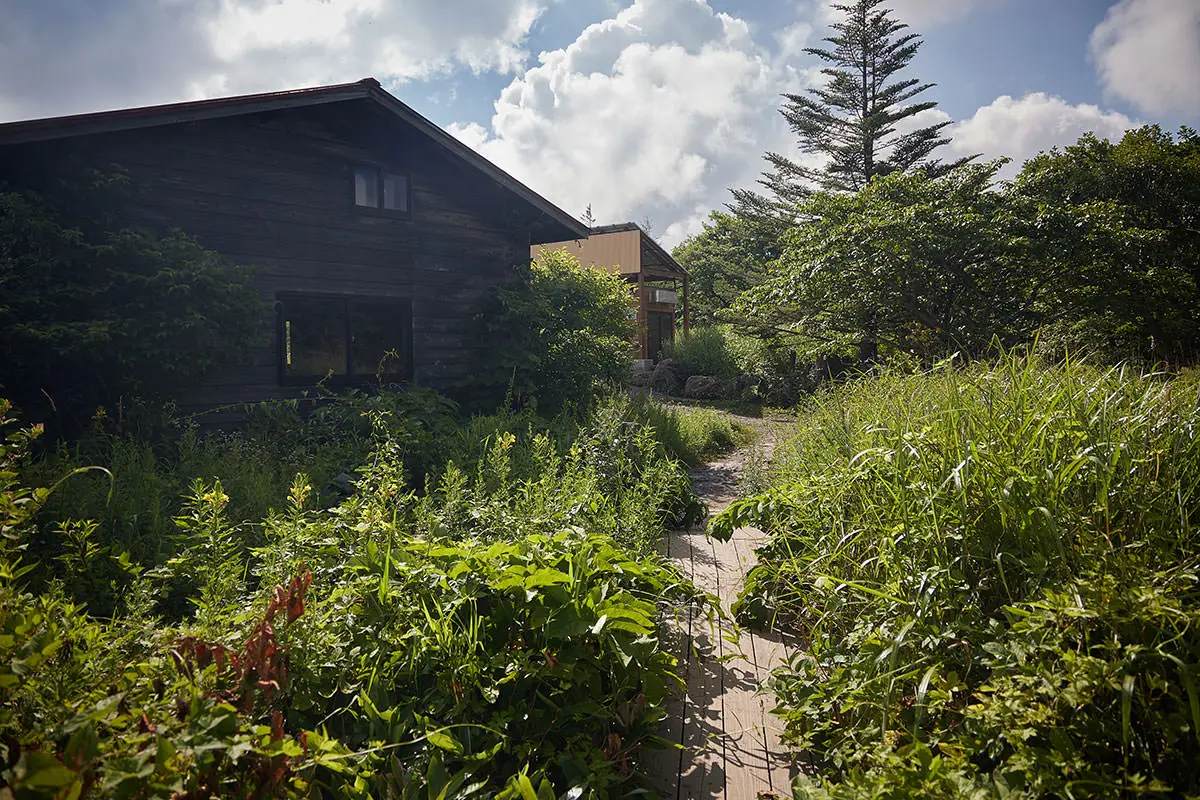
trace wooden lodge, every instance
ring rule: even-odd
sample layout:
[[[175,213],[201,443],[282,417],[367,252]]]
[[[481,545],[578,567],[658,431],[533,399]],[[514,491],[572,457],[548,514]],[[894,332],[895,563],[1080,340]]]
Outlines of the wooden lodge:
[[[273,311],[269,341],[252,364],[223,370],[198,387],[180,387],[181,406],[187,411],[295,395],[325,378],[332,384],[373,380],[384,354],[396,352],[385,377],[449,390],[470,375],[480,346],[473,321],[488,290],[514,276],[513,265],[528,258],[531,245],[587,237],[589,229],[389,94],[372,78],[354,83],[4,124],[0,126],[0,181],[16,188],[34,188],[79,169],[121,167],[140,189],[134,210],[135,222],[154,229],[178,228],[231,261],[256,268],[256,287]]]
[[[638,358],[657,360],[667,342],[673,342],[677,315],[683,332],[689,328],[689,274],[679,263],[635,223],[624,223],[591,228],[587,237],[536,245],[531,249],[534,257],[546,249],[566,251],[577,257],[583,265],[618,273],[630,284],[637,300]]]

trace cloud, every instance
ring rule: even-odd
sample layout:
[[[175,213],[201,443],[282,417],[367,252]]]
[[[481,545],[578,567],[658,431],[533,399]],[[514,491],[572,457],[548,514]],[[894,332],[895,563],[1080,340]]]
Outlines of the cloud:
[[[919,33],[923,27],[930,27],[955,21],[967,16],[979,8],[998,5],[1004,0],[891,0],[890,7],[894,10],[896,19],[909,24]]]
[[[1178,113],[1189,119],[1200,118],[1200,3],[1195,0],[1122,0],[1109,10],[1104,20],[1094,29],[1091,39],[1091,54],[1103,85],[1108,92],[1131,103],[1144,112],[1151,114]]]
[[[1013,177],[1026,159],[1052,147],[1072,144],[1084,133],[1093,132],[1102,138],[1118,138],[1137,123],[1125,115],[1114,111],[1106,111],[1092,104],[1073,105],[1058,97],[1039,92],[1028,94],[1018,100],[1006,95],[978,109],[973,116],[948,128],[953,140],[947,154],[967,155],[981,153],[985,160],[1005,156],[1014,160],[1000,173],[1004,177]]]
[[[77,0],[41,0],[6,6],[4,24],[0,28],[0,73],[7,77],[0,89],[0,111],[6,119],[67,113],[353,80],[372,74],[388,84],[423,78],[464,66],[475,71],[520,72],[527,57],[522,45],[548,0],[156,0],[124,0],[120,3],[82,3]]]
[[[605,21],[589,26],[568,47],[540,54],[538,65],[512,81],[497,100],[490,130],[478,125],[451,126],[453,133],[572,213],[581,214],[590,204],[599,223],[653,218],[657,233],[669,246],[698,229],[710,210],[729,200],[728,187],[751,184],[763,166],[760,155],[767,149],[787,150],[792,138],[777,111],[780,91],[800,89],[808,77],[776,63],[771,53],[753,41],[745,20],[714,11],[705,0],[637,0]]]
[[[952,22],[967,16],[978,8],[1000,5],[1008,0],[892,0],[884,6],[893,10],[893,18],[914,28],[916,33],[921,33],[922,29]],[[834,8],[834,4],[846,4],[846,0],[818,0],[816,19],[824,25],[844,19],[844,13]]]

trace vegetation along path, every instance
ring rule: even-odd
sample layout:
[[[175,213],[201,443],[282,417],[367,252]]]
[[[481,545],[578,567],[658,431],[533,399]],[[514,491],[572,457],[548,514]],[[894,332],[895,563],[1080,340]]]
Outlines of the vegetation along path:
[[[742,579],[753,564],[755,547],[765,535],[753,528],[741,528],[727,544],[713,540],[705,534],[706,525],[670,534],[663,545],[667,556],[692,578],[698,588],[719,597],[724,615],[718,624],[698,615],[678,618],[676,636],[681,674],[686,678],[686,691],[672,700],[662,735],[683,747],[662,752],[651,766],[666,799],[721,798],[728,800],[755,800],[760,797],[789,796],[794,766],[780,740],[781,724],[770,712],[774,698],[757,691],[772,669],[786,658],[787,643],[773,637],[736,628],[729,612],[742,587]],[[710,518],[733,501],[746,464],[753,458],[768,460],[776,438],[774,426],[762,420],[740,419],[760,430],[759,443],[692,471],[695,490],[709,506]]]

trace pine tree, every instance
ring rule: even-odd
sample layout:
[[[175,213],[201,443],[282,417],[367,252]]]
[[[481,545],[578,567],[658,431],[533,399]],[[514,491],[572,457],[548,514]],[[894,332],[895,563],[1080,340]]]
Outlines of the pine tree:
[[[908,65],[922,43],[916,33],[901,33],[909,26],[894,19],[888,9],[878,9],[885,0],[857,0],[853,4],[832,6],[845,15],[843,21],[831,25],[835,34],[825,39],[829,48],[808,48],[804,51],[831,65],[821,70],[829,82],[804,94],[787,94],[781,112],[798,137],[802,152],[824,154],[828,160],[821,168],[807,168],[775,152],[765,155],[772,168],[760,182],[770,191],[770,198],[743,189],[734,193],[740,212],[760,212],[781,205],[792,205],[813,190],[858,191],[874,177],[918,168],[937,175],[971,159],[945,164],[930,157],[933,151],[950,141],[942,132],[951,122],[945,121],[901,133],[898,124],[936,106],[936,101],[908,102],[935,85],[915,78],[892,79]]]

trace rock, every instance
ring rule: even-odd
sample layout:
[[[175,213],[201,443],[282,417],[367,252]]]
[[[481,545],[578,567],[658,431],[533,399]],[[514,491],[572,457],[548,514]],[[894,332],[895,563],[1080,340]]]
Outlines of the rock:
[[[669,395],[674,395],[678,393],[683,385],[682,381],[666,362],[660,362],[651,375],[649,382],[650,388],[658,392]]]
[[[639,387],[643,387],[649,385],[654,371],[654,365],[652,361],[648,360],[635,360],[632,364],[630,376],[630,385]]]
[[[681,381],[687,381],[685,380],[697,371],[693,365],[686,362],[675,359],[666,358],[659,361],[657,365],[665,366],[673,371]]]
[[[715,399],[721,395],[721,382],[717,377],[698,375],[693,375],[687,379],[684,389],[684,397],[695,399]]]

